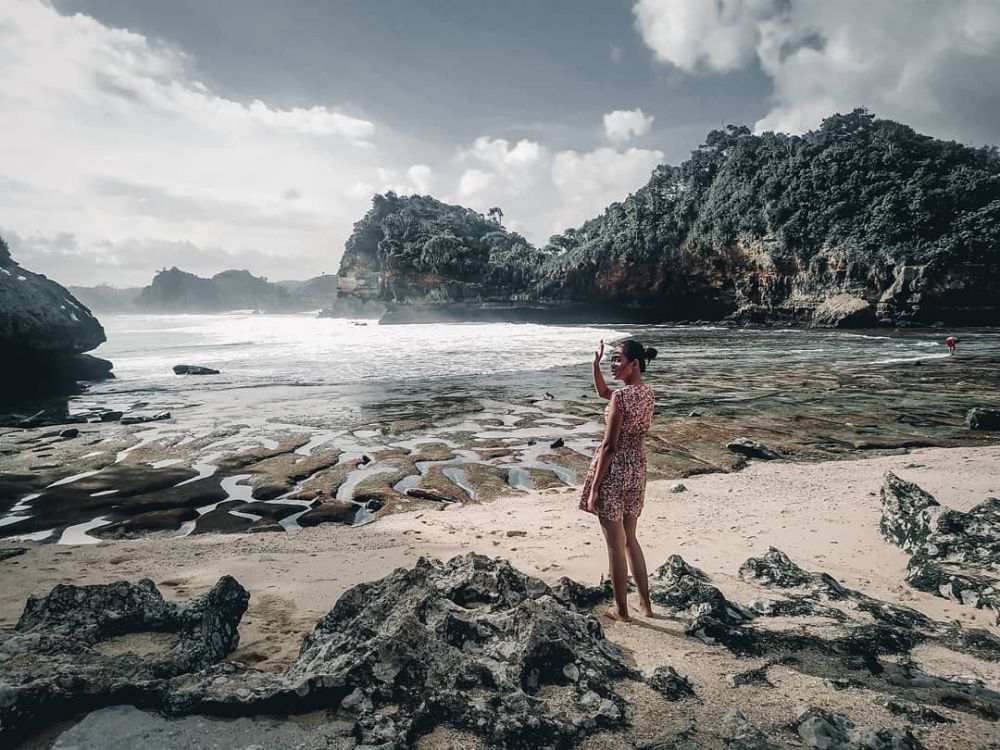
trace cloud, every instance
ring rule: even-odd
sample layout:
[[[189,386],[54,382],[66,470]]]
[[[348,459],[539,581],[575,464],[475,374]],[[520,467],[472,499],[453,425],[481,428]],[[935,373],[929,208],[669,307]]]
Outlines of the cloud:
[[[161,247],[224,248],[236,258],[296,257],[308,259],[300,271],[305,275],[333,266],[351,226],[367,208],[372,193],[351,192],[356,183],[370,180],[380,160],[375,145],[380,129],[369,119],[325,105],[279,108],[259,100],[239,101],[216,94],[198,80],[196,64],[180,50],[127,30],[110,28],[85,15],[62,16],[50,4],[36,0],[9,0],[0,16],[0,111],[6,112],[0,159],[5,176],[0,185],[5,224],[23,236],[74,236],[81,251],[93,253],[93,266],[114,273],[122,263],[103,263],[104,241],[116,248],[145,241]],[[431,175],[429,166],[414,165],[408,175],[411,182],[426,189]]]
[[[1000,143],[1000,89],[992,83],[1000,78],[1000,4],[991,0],[882,0],[876,3],[854,0],[826,3],[791,0],[637,0],[633,10],[641,36],[659,60],[690,72],[728,72],[757,65],[773,81],[773,106],[755,127],[798,133],[817,126],[823,117],[864,105],[880,116],[899,120],[934,135],[979,143]]]
[[[152,239],[126,239],[114,242],[108,241],[89,242],[71,233],[22,236],[14,230],[0,228],[0,234],[7,239],[14,260],[26,268],[45,275],[67,286],[93,286],[112,280],[116,286],[146,286],[157,270],[174,266],[201,276],[210,276],[227,269],[238,268],[276,280],[303,277],[299,270],[315,263],[313,258],[292,255],[276,256],[255,250],[234,251],[212,246],[200,246],[190,242]],[[332,262],[325,267],[321,265],[315,273],[336,271]]]
[[[615,143],[621,143],[626,142],[634,137],[645,135],[650,129],[654,120],[654,116],[647,116],[638,108],[633,110],[616,110],[604,115],[603,122],[605,133],[609,140]]]
[[[544,244],[550,235],[578,225],[602,211],[607,205],[622,198],[647,182],[651,171],[664,159],[661,151],[632,148],[622,151],[607,147],[581,152],[573,150],[553,151],[539,143],[525,139],[514,143],[502,138],[479,137],[469,148],[459,150],[458,161],[464,164],[475,163],[461,174],[454,195],[444,197],[448,202],[458,202],[482,211],[499,204],[505,213],[505,226],[520,232],[535,244]]]

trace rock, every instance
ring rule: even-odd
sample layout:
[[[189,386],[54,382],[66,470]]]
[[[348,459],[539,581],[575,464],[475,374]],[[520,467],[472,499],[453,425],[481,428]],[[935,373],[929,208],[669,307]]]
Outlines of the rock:
[[[725,680],[728,687],[733,688],[748,685],[757,685],[769,687],[774,687],[767,677],[767,666],[764,667],[726,675]]]
[[[699,581],[709,581],[709,576],[701,570],[689,564],[679,555],[673,554],[668,558],[666,562],[657,568],[654,572],[652,578],[662,582],[667,585],[672,585],[685,576],[690,576]]]
[[[0,683],[5,683],[4,700],[0,702],[0,738],[14,736],[28,728],[35,730],[81,711],[115,705],[125,696],[146,702],[162,694],[171,678],[200,671],[220,661],[239,644],[238,624],[247,607],[249,595],[232,577],[224,576],[209,592],[183,602],[166,602],[149,578],[136,583],[121,582],[88,586],[57,585],[46,597],[30,597],[12,635],[0,636]],[[112,645],[129,635],[141,636],[159,633],[169,641],[147,658]]]
[[[564,447],[565,443],[563,438],[558,438],[550,444],[550,449],[556,449]]]
[[[112,422],[116,421],[121,420],[123,416],[123,412],[119,411],[105,411],[100,413],[100,422]]]
[[[646,679],[647,684],[655,690],[668,701],[675,701],[695,697],[694,689],[689,679],[679,674],[671,666],[661,666],[656,668],[652,674]]]
[[[444,723],[474,733],[496,748],[567,747],[596,732],[625,725],[625,702],[615,689],[618,681],[640,679],[613,644],[605,639],[597,621],[574,611],[554,597],[545,583],[516,571],[506,562],[471,554],[444,562],[421,558],[412,569],[400,569],[379,581],[361,584],[344,593],[303,642],[298,660],[280,676],[246,669],[231,677],[212,672],[183,684],[183,711],[199,711],[199,706],[212,707],[215,713],[274,712],[278,706],[311,705],[304,698],[332,708],[347,698],[351,712],[359,712],[354,734],[365,743],[407,747],[433,727]],[[567,703],[575,706],[571,716],[563,709]]]
[[[455,498],[435,490],[418,488],[411,488],[406,491],[407,495],[414,498],[428,500],[436,502],[449,503],[455,503],[459,501]]]
[[[195,535],[205,533],[240,533],[248,531],[255,522],[248,518],[232,515],[229,511],[238,509],[244,504],[239,501],[229,501],[221,503],[215,508],[199,516],[196,520],[195,527],[191,533]]]
[[[73,370],[77,379],[85,381],[96,381],[108,379],[112,379],[116,376],[110,371],[113,369],[113,362],[87,354],[78,354],[73,358],[72,363]]]
[[[217,718],[204,716],[166,717],[129,706],[114,706],[92,712],[77,724],[60,735],[52,746],[53,750],[81,750],[85,748],[99,748],[103,750],[133,750],[144,747],[160,750],[190,750],[194,748],[231,748],[242,750],[347,750],[357,746],[350,735],[354,723],[332,720],[305,726],[293,720],[284,720],[268,717]]]
[[[990,408],[973,408],[968,411],[965,418],[965,424],[970,430],[993,431],[1000,431],[1000,409]]]
[[[527,532],[522,530],[509,530],[505,533],[508,538],[515,537],[523,537],[527,535]]]
[[[745,437],[741,437],[734,440],[727,444],[727,448],[731,451],[750,458],[758,458],[764,460],[771,460],[780,458],[779,454],[760,443]]]
[[[964,513],[943,506],[931,495],[912,483],[906,482],[887,472],[881,492],[882,516],[879,528],[883,538],[911,553],[905,579],[914,588],[978,608],[994,609],[996,622],[1000,625],[1000,499],[990,498]]]
[[[726,739],[725,750],[771,750],[772,746],[768,741],[766,735],[753,725],[737,710],[723,717],[723,734]]]
[[[309,527],[327,523],[338,523],[348,525],[353,524],[359,508],[356,504],[342,501],[332,500],[321,504],[301,515],[297,520],[300,526]]]
[[[882,513],[879,529],[883,537],[906,551],[914,552],[926,541],[942,508],[935,498],[916,485],[901,479],[891,472],[887,472],[880,493]]]
[[[552,594],[566,605],[581,611],[588,611],[601,602],[611,599],[613,594],[609,581],[602,581],[602,585],[596,586],[587,586],[564,576],[556,584],[552,589]]]
[[[194,508],[184,507],[165,510],[152,511],[136,515],[128,519],[95,529],[91,534],[104,538],[127,538],[151,532],[178,530],[184,522],[196,519],[200,516]]]
[[[361,458],[359,463],[362,465],[367,465],[372,462],[372,458],[371,457],[367,455],[363,455]]]
[[[64,439],[71,439],[75,438],[79,436],[80,432],[78,428],[68,428],[63,430],[59,434],[59,436]]]
[[[687,491],[686,487],[683,483],[679,483],[679,482],[672,485],[668,490],[672,493],[681,493]]]
[[[790,560],[786,554],[774,547],[770,547],[767,553],[763,556],[746,560],[739,569],[740,577],[767,587],[782,588],[808,587],[812,589],[811,594],[817,599],[821,597],[837,601],[849,598],[856,593],[847,589],[828,574],[807,572]]]
[[[949,724],[956,722],[931,709],[913,702],[894,698],[890,698],[883,704],[891,713],[906,717],[915,723],[928,725]]]
[[[121,418],[120,423],[124,425],[146,423],[170,419],[171,415],[169,411],[162,411],[151,415],[128,415]]]
[[[819,327],[853,328],[874,327],[877,321],[875,308],[868,300],[848,294],[835,294],[828,297],[815,309],[810,324]]]
[[[916,738],[907,730],[900,732],[893,728],[883,728],[875,731],[857,727],[846,717],[828,712],[821,708],[809,707],[800,712],[793,726],[801,739],[810,747],[826,750],[919,750],[923,747]]]
[[[253,488],[251,495],[255,500],[265,501],[274,499],[283,495],[289,491],[290,487],[286,484],[267,483],[267,484],[258,485]]]
[[[292,503],[266,502],[260,501],[242,504],[229,510],[233,510],[272,519],[281,519],[304,510],[303,506]]]
[[[15,557],[19,556],[27,552],[27,548],[19,547],[5,547],[0,549],[0,561],[6,560]]]
[[[105,360],[78,360],[76,356],[95,348],[106,340],[105,332],[90,310],[77,300],[68,290],[42,275],[24,269],[11,258],[6,244],[0,238],[0,360],[3,364],[3,386],[0,390],[0,402],[17,403],[23,399],[72,394],[79,391],[78,379],[92,379],[91,366]]]
[[[689,418],[699,417],[703,415],[699,412],[695,410],[692,411],[687,414]]]
[[[178,375],[211,375],[220,374],[220,371],[208,367],[191,365],[184,365],[182,364],[173,366],[173,372]]]

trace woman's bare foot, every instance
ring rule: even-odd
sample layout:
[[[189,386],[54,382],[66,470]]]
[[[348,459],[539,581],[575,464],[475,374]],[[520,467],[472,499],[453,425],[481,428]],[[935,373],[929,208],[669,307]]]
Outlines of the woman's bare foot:
[[[631,617],[626,613],[624,614],[619,611],[618,607],[613,605],[605,612],[605,616],[613,620],[626,623],[631,621]]]
[[[640,601],[638,608],[640,615],[647,618],[651,618],[655,616],[650,602],[647,601],[645,602]]]

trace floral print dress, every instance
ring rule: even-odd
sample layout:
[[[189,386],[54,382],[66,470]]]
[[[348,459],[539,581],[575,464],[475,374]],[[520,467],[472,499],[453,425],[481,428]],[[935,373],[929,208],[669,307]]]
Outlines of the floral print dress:
[[[650,430],[655,401],[653,391],[647,384],[625,386],[614,392],[605,411],[605,421],[609,417],[611,404],[616,402],[619,409],[624,415],[615,452],[599,489],[596,510],[598,516],[606,520],[619,521],[625,516],[638,516],[643,507],[647,471],[644,441]],[[600,457],[600,447],[595,452],[584,484],[580,507],[585,511]]]

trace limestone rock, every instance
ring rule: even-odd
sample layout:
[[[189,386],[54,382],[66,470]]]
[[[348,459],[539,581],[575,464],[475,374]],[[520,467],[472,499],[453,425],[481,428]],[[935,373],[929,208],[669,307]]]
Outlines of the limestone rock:
[[[208,367],[193,365],[179,364],[172,367],[174,373],[178,375],[211,375],[220,374],[220,371]]]
[[[648,684],[668,701],[675,701],[695,697],[694,689],[689,679],[677,673],[673,667],[667,666],[658,666],[647,679]]]
[[[873,730],[857,727],[846,717],[828,712],[820,708],[810,707],[800,712],[794,724],[795,730],[807,746],[823,750],[920,750],[923,746],[908,730],[901,732],[892,728]]]
[[[741,437],[734,440],[727,444],[727,448],[733,452],[751,458],[756,458],[764,460],[772,460],[780,458],[779,454],[769,448],[758,442],[745,437]]]
[[[0,638],[0,683],[5,683],[4,700],[0,702],[0,738],[77,712],[121,702],[122,695],[155,697],[163,692],[167,679],[210,667],[232,651],[239,642],[238,624],[247,608],[249,594],[233,578],[225,576],[207,593],[181,603],[166,602],[151,581],[145,578],[137,584],[125,582],[87,586],[58,585],[45,597],[30,597],[12,635]],[[109,645],[119,639],[152,634],[166,635],[169,642],[148,658]]]
[[[1000,431],[1000,409],[990,408],[973,408],[968,411],[965,418],[965,424],[971,430],[979,430]]]
[[[977,608],[992,608],[996,614],[996,621],[1000,625],[1000,499],[989,498],[965,513],[941,506],[935,498],[914,484],[902,480],[887,472],[882,489],[882,517],[879,530],[888,541],[911,553],[911,558],[907,566],[906,581],[915,588]]]

